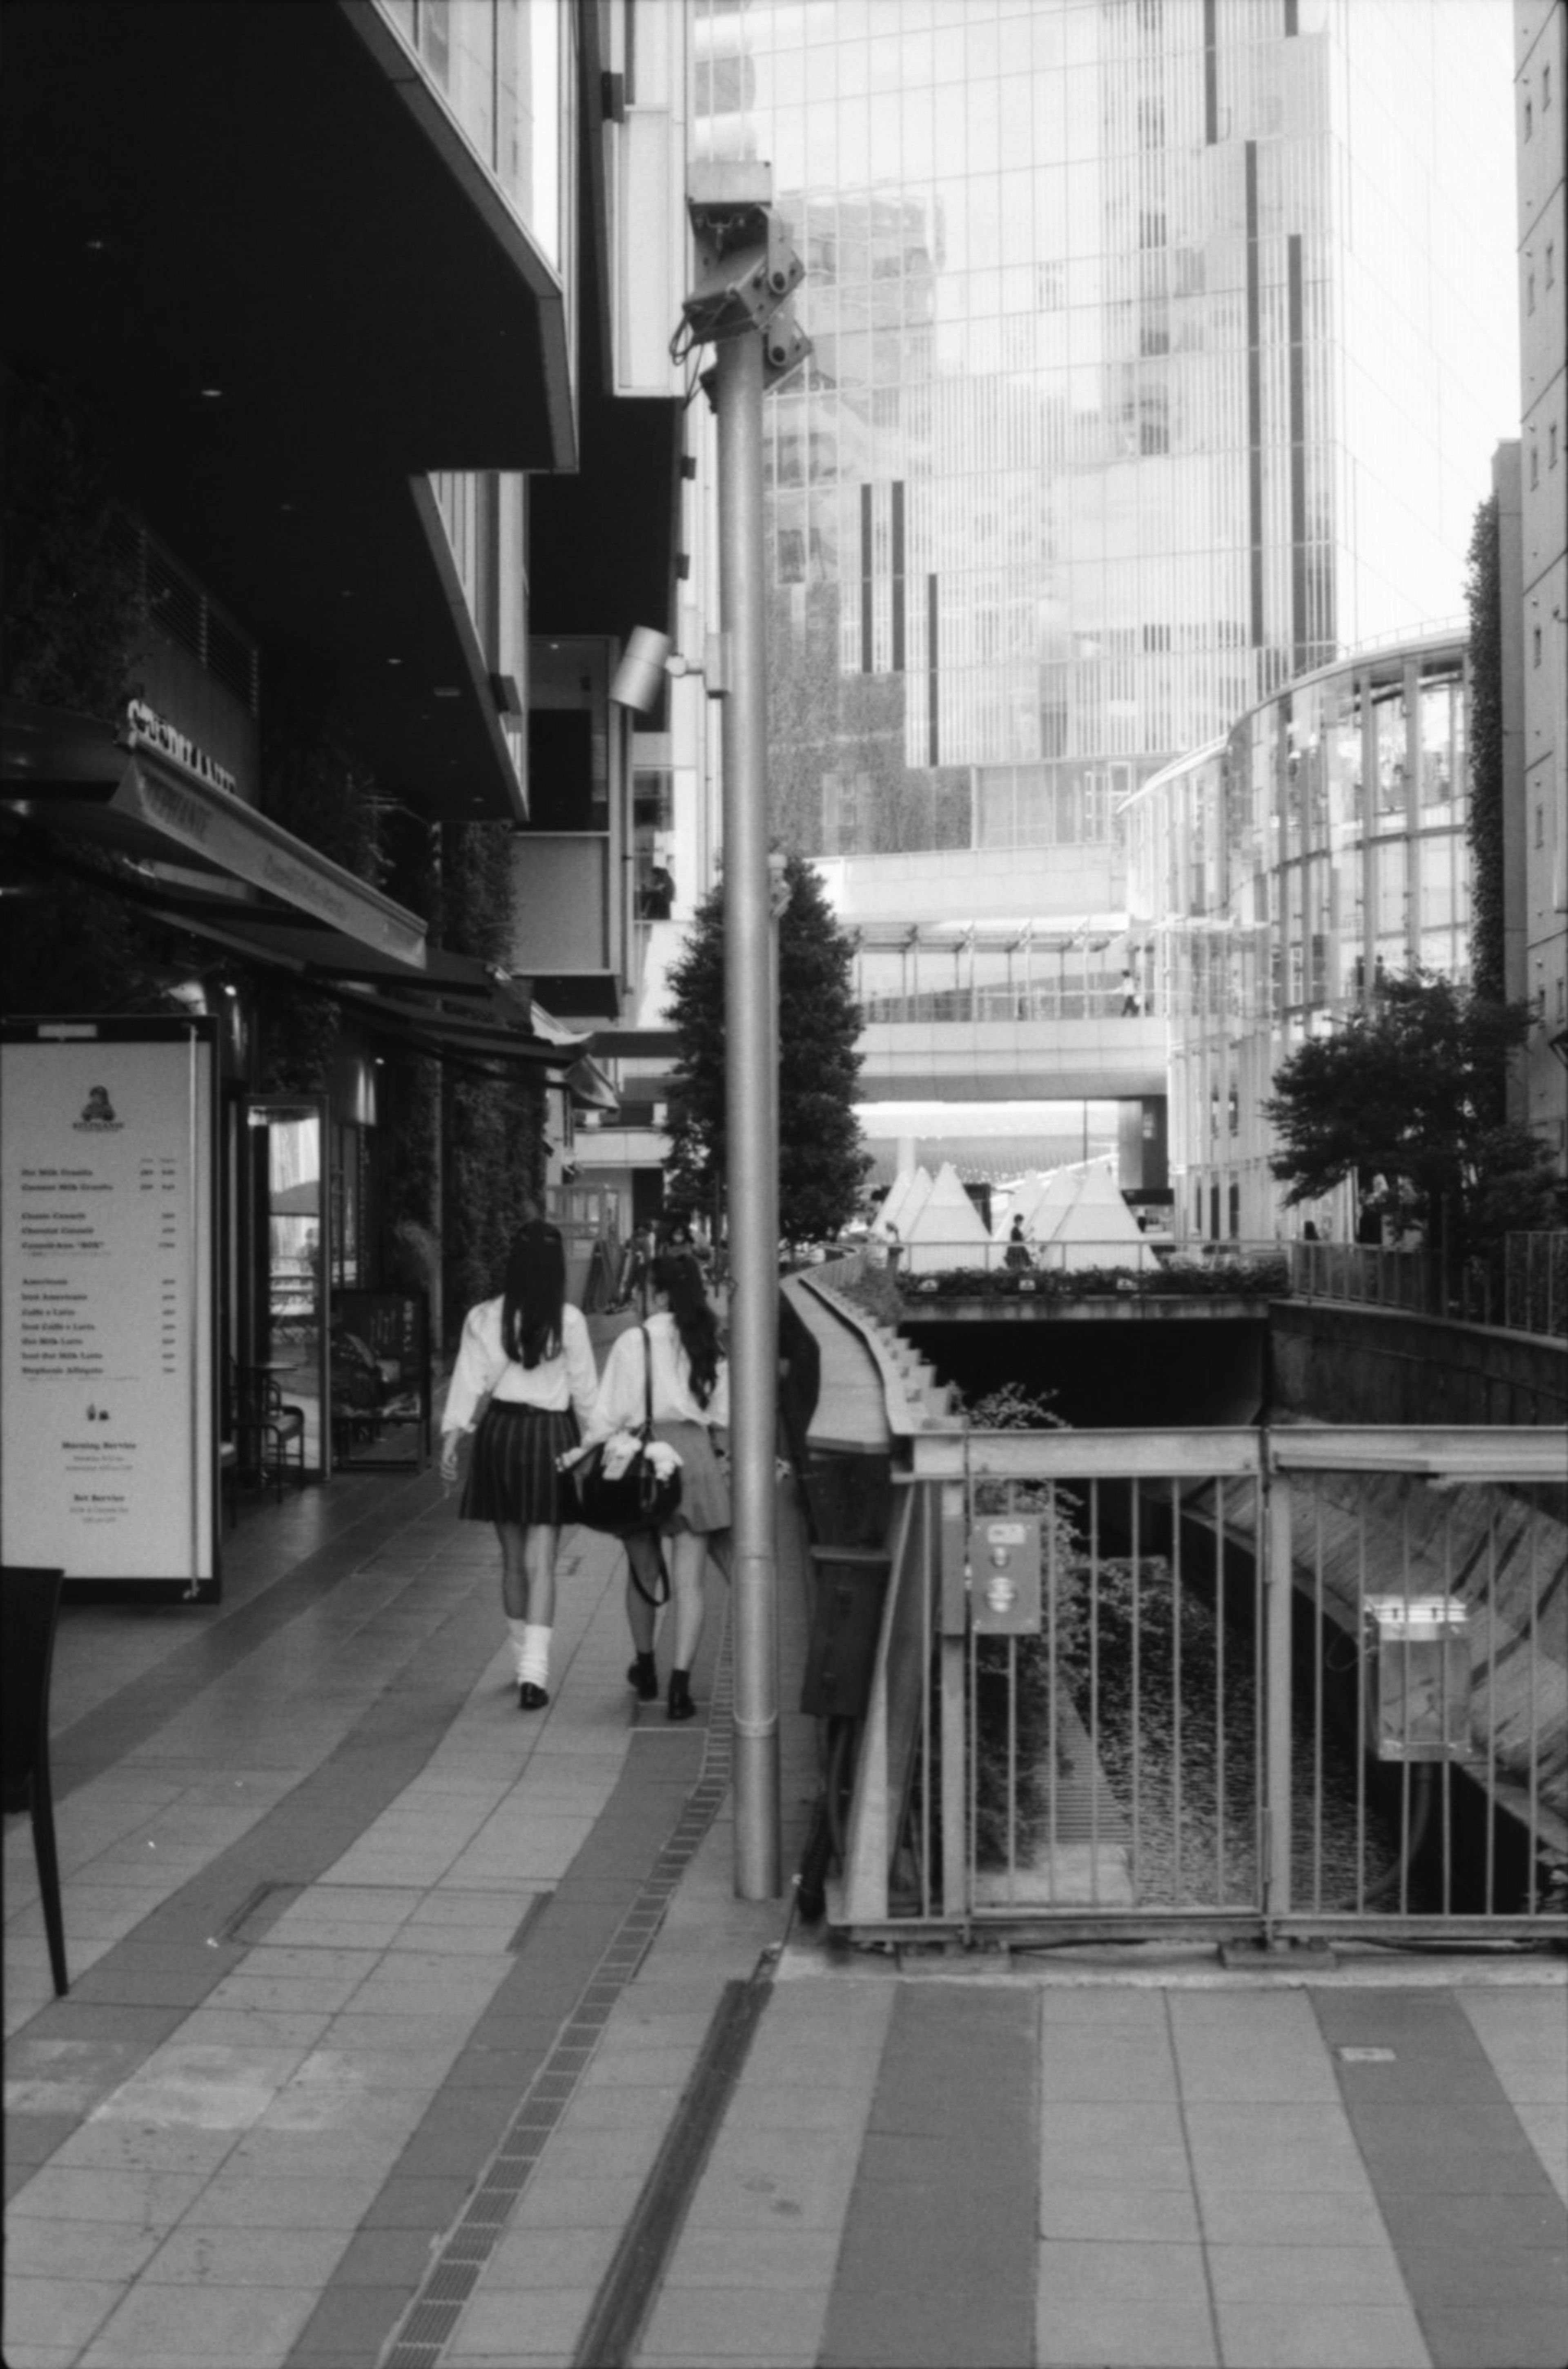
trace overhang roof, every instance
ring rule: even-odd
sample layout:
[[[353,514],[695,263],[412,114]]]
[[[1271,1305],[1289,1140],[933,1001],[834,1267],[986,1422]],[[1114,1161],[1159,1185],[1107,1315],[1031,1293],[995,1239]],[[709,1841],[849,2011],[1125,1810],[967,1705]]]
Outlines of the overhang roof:
[[[377,956],[404,976],[424,970],[429,958],[424,921],[217,784],[146,744],[131,726],[120,736],[108,722],[7,701],[0,710],[0,809],[14,821],[109,848],[141,871],[144,881],[177,897],[181,885],[161,880],[155,867],[166,866],[223,887],[241,886],[243,900],[224,897],[222,909],[239,925],[251,914],[265,924],[272,912],[349,948],[356,960]]]
[[[320,672],[384,789],[427,814],[518,815],[494,704],[464,611],[433,555],[427,474],[455,469],[552,470],[578,464],[567,310],[562,287],[383,15],[366,0],[8,0],[0,108],[0,223],[4,223],[4,351],[20,366],[58,371],[85,388],[101,411],[116,489],[250,633]]]
[[[427,944],[425,921],[219,787],[97,719],[8,701],[0,707],[0,814],[15,827],[50,833],[58,862],[84,841],[120,858],[117,888],[132,901],[176,927],[251,960],[300,974],[355,1013],[364,1028],[439,1057],[504,1062],[564,1085],[584,1107],[618,1107],[602,1072],[585,1059],[589,1038],[561,1029],[532,1000],[530,984],[475,957]]]

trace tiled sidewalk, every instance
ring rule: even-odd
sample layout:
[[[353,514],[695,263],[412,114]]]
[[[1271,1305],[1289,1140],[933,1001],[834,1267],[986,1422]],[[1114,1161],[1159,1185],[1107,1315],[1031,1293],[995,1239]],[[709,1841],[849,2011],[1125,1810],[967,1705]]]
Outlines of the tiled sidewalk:
[[[664,2281],[638,2359],[644,2369],[1561,2369],[1568,2349],[1568,1997],[1560,1972],[1368,1962],[1303,1988],[1192,1970],[1132,1983],[1106,1973],[956,1978],[833,1968],[791,1951]]]
[[[718,1580],[696,1689],[715,1713],[678,1730],[630,1705],[618,1551],[579,1534],[567,1542],[549,1711],[521,1718],[500,1641],[493,1544],[426,1481],[340,1482],[248,1517],[223,1607],[197,1614],[72,1611],[63,1629],[55,1701],[72,1995],[52,2000],[25,1820],[6,1831],[7,2214],[5,2356],[10,2369],[1562,2369],[1568,2349],[1568,1998],[1562,1965],[1375,1957],[1300,1987],[1191,1962],[898,1966],[786,1933],[785,1904],[736,1902]],[[793,1713],[806,1621],[800,1570],[782,1578],[785,1871],[794,1865],[816,1780],[811,1729]],[[712,2147],[680,2149],[709,2100]],[[718,2080],[715,2038],[744,2031]]]
[[[195,1616],[72,1608],[62,1626],[55,1765],[73,1990],[52,1999],[26,1821],[6,1827],[7,2193],[6,2360],[12,2364],[310,2362],[365,2369],[390,2338],[476,2187],[503,2127],[545,2068],[560,2078],[563,2024],[674,1837],[678,1860],[614,1986],[633,1974],[701,1836],[681,1834],[710,1725],[636,1727],[627,1691],[619,1551],[579,1532],[563,1552],[550,1711],[521,1719],[500,1638],[494,1544],[429,1482],[344,1483],[252,1513],[239,1538],[271,1538],[273,1557],[239,1558],[222,1608]],[[725,1590],[716,1578],[698,1694],[713,1685]],[[784,1917],[773,1903],[749,1914],[748,1965]],[[602,2030],[603,2016],[576,2054],[583,2069]]]

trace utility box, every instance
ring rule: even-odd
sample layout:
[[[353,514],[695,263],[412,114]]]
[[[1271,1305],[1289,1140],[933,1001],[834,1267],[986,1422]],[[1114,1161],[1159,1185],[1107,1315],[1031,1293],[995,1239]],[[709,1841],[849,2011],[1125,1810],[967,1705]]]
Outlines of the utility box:
[[[1368,1597],[1364,1603],[1365,1642],[1370,1668],[1366,1695],[1368,1745],[1381,1761],[1415,1763],[1467,1759],[1470,1756],[1469,1693],[1471,1652],[1465,1605],[1450,1596]]]
[[[889,1553],[882,1550],[823,1546],[809,1550],[817,1595],[801,1695],[801,1711],[813,1717],[863,1717],[868,1706],[891,1563]]]
[[[1042,1628],[1040,1517],[1008,1516],[984,1518],[972,1526],[968,1545],[970,1609],[973,1630],[979,1634],[1037,1634]]]

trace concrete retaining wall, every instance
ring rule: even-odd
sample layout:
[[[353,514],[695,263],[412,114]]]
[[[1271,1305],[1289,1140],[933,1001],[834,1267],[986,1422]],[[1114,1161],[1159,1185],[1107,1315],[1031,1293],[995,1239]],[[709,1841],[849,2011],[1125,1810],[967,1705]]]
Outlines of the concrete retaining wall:
[[[1294,1299],[1270,1305],[1274,1407],[1278,1413],[1326,1422],[1379,1425],[1559,1425],[1568,1421],[1568,1341],[1471,1326],[1391,1310]]]

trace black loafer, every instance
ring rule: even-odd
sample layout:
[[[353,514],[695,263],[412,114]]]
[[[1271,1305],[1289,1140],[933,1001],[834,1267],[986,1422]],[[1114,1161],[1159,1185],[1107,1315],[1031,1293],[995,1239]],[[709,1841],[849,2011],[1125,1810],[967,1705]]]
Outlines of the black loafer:
[[[627,1681],[641,1700],[650,1701],[658,1700],[659,1688],[656,1666],[650,1662],[646,1667],[635,1659],[627,1670]]]
[[[522,1711],[537,1711],[546,1706],[551,1699],[544,1688],[532,1682],[524,1681],[519,1684],[519,1708]]]

